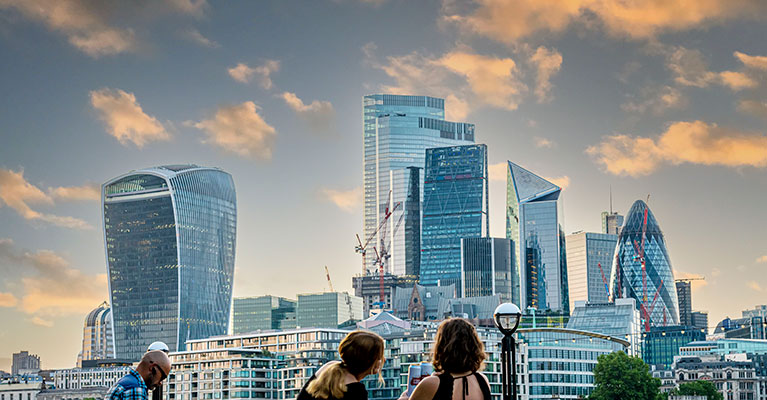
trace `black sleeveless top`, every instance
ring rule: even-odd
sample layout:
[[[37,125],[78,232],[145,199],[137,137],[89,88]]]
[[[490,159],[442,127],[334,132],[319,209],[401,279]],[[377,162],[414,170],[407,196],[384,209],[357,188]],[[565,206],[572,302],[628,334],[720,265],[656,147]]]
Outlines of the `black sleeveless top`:
[[[483,377],[475,371],[472,374],[457,378],[455,378],[449,373],[443,373],[438,376],[440,380],[439,386],[433,400],[452,400],[453,396],[453,384],[455,379],[461,379],[462,383],[463,399],[465,399],[468,392],[468,385],[467,376],[474,376],[483,394],[483,398],[486,400],[491,400],[491,395],[489,386]]]

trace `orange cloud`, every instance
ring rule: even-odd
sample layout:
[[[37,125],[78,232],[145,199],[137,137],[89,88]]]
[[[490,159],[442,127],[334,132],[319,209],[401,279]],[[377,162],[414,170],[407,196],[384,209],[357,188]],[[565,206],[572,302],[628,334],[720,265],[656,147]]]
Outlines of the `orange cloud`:
[[[4,293],[0,292],[0,308],[4,307],[7,308],[16,306],[18,302],[18,299],[11,293]]]
[[[170,136],[162,125],[156,118],[145,113],[137,101],[135,95],[119,89],[105,88],[90,92],[91,104],[99,113],[99,117],[105,123],[107,132],[118,140],[121,144],[126,145],[131,142],[140,148],[149,142],[170,140]]]
[[[707,124],[701,121],[672,123],[664,133],[656,139],[623,135],[608,136],[599,144],[589,147],[586,151],[611,174],[637,177],[650,174],[665,163],[676,165],[686,163],[705,165],[718,165],[730,167],[739,167],[744,166],[763,167],[767,166],[767,137],[756,134],[751,134],[720,128],[714,124]]]
[[[507,175],[508,162],[502,162],[500,163],[490,164],[488,168],[489,181],[498,181],[507,182]],[[550,182],[564,190],[570,185],[570,178],[567,176],[562,176],[558,177],[541,177]]]
[[[321,189],[321,194],[328,200],[344,211],[349,212],[353,212],[359,209],[362,203],[363,195],[362,187],[357,187],[346,191],[326,188]]]
[[[65,200],[84,200],[89,201],[100,200],[101,194],[101,187],[97,184],[85,184],[87,185],[68,187],[61,187],[49,188],[49,194],[54,198]]]
[[[550,50],[540,45],[530,59],[531,64],[536,67],[536,81],[535,94],[540,104],[550,100],[550,92],[552,88],[551,78],[559,72],[563,60],[561,54],[556,50]]]
[[[251,157],[264,160],[271,160],[272,150],[276,132],[275,128],[267,123],[258,112],[260,108],[253,101],[247,101],[238,105],[220,106],[213,118],[194,123],[187,123],[203,131],[208,136],[204,143],[210,143],[222,149],[244,157]]]
[[[756,0],[747,0],[735,2],[723,0],[692,0],[670,1],[640,0],[633,1],[613,0],[521,0],[512,1],[474,0],[477,5],[467,12],[454,6],[453,2],[445,0],[443,8],[445,20],[454,22],[463,30],[509,44],[517,43],[522,39],[543,33],[561,33],[575,23],[580,23],[590,27],[600,27],[613,36],[634,39],[648,39],[665,32],[676,32],[699,28],[739,18],[757,19],[766,8],[763,2]]]
[[[764,287],[763,289],[760,284],[755,281],[752,280],[747,283],[747,287],[748,287],[753,290],[758,292],[762,292],[764,291]]]
[[[335,111],[332,104],[328,101],[324,101],[314,100],[308,104],[304,103],[296,94],[289,92],[285,92],[280,96],[287,105],[309,124],[313,131],[329,133],[333,130],[333,123],[335,116]]]
[[[724,85],[735,91],[749,88],[753,88],[758,86],[758,82],[751,78],[743,72],[724,71],[719,73],[719,77],[723,85]]]
[[[638,99],[632,99],[621,105],[623,111],[642,114],[648,112],[658,115],[660,115],[670,109],[682,108],[687,105],[687,99],[678,88],[668,86],[646,86],[641,89]]]
[[[754,56],[748,55],[744,53],[736,51],[733,55],[740,60],[747,68],[763,70],[767,70],[767,57],[763,56]]]

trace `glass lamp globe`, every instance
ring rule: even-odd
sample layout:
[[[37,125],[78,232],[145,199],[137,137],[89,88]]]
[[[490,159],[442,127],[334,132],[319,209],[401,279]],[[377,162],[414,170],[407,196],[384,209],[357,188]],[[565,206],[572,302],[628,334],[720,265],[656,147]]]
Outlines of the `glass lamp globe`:
[[[169,347],[164,342],[160,341],[157,341],[150,344],[146,352],[158,350],[162,351],[166,353],[169,353]]]
[[[522,316],[522,314],[518,306],[512,303],[502,303],[494,310],[494,321],[497,328],[505,335],[513,334],[517,329]]]

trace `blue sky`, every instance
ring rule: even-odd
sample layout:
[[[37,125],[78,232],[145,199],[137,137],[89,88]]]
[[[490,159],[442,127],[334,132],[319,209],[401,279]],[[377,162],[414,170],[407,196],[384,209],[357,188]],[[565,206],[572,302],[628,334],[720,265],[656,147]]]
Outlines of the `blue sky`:
[[[649,204],[664,230],[676,276],[704,275],[707,281],[694,285],[693,308],[709,311],[711,324],[763,302],[767,287],[767,214],[762,201],[767,183],[767,52],[764,4],[756,0],[731,4],[725,1],[636,2],[631,6],[613,0],[436,1],[375,0],[222,2],[182,0],[131,2],[76,0],[0,0],[0,209],[0,320],[9,322],[0,325],[0,369],[9,369],[11,353],[22,349],[41,354],[45,369],[75,365],[85,313],[107,298],[104,253],[97,185],[129,170],[170,163],[191,163],[220,167],[233,174],[238,194],[238,236],[235,295],[282,295],[326,290],[323,265],[328,265],[336,288],[351,290],[351,276],[362,268],[353,235],[361,231],[361,96],[379,91],[447,97],[448,118],[476,123],[477,141],[488,145],[491,167],[491,234],[503,236],[505,183],[500,164],[509,159],[564,186],[565,232],[600,230],[599,213],[607,208],[611,186],[616,210],[625,214],[634,200],[651,196]]]

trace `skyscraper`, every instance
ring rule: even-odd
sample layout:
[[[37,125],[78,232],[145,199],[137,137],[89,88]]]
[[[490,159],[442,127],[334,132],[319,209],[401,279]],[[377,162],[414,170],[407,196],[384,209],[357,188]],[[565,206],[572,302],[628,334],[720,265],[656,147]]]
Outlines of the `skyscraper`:
[[[480,238],[461,238],[461,289],[462,297],[475,297],[499,295],[501,302],[511,302],[512,286],[513,243],[510,239],[484,237]]]
[[[612,261],[617,240],[617,235],[583,232],[579,232],[566,236],[566,254],[570,309],[573,310],[574,301],[586,301],[592,303],[604,303],[609,301],[608,282]]]
[[[638,199],[632,206],[627,216],[626,223],[619,236],[609,284],[613,297],[630,297],[636,299],[647,331],[647,326],[656,326],[679,325],[679,318],[676,286],[664,236],[656,219],[645,202]]]
[[[617,235],[619,234],[624,221],[624,217],[616,212],[608,212],[606,211],[601,213],[602,229],[602,233],[607,234]]]
[[[100,360],[114,358],[114,346],[111,316],[111,310],[107,302],[103,302],[86,316],[84,323],[82,349],[78,355],[77,366],[82,368],[82,362],[90,360]]]
[[[27,351],[21,351],[18,353],[13,353],[11,370],[12,375],[27,374],[35,374],[40,371],[41,367],[40,357],[37,355],[31,354]]]
[[[236,229],[236,198],[232,177],[220,169],[186,165],[172,165],[134,171],[108,181],[102,186],[102,201],[104,213],[104,230],[112,310],[115,350],[117,358],[138,360],[151,342],[162,340],[173,350],[183,350],[185,340],[226,334],[229,324],[234,268]]]
[[[565,239],[561,226],[561,214],[559,200],[561,188],[553,184],[512,162],[508,162],[507,179],[507,188],[506,237],[514,241],[515,253],[515,266],[512,298],[523,309],[533,307],[542,311],[548,310],[559,313],[569,314],[568,283],[565,249]]]
[[[461,297],[461,238],[487,237],[489,230],[488,211],[487,146],[483,144],[426,149],[424,197],[422,216],[421,271],[419,281],[422,285],[455,284]]]
[[[297,301],[275,296],[266,296],[234,298],[233,303],[232,330],[234,334],[241,334],[260,330],[283,329],[292,329],[296,327],[296,309]]]
[[[363,320],[363,299],[359,297],[343,292],[324,292],[326,293],[308,294],[299,294],[298,299],[296,312],[297,316],[296,323],[298,328],[336,328],[346,323]]]
[[[474,143],[474,124],[445,121],[444,99],[425,96],[374,94],[363,97],[363,177],[364,199],[364,237],[368,238],[376,231],[388,204],[393,208],[399,204],[393,213],[385,242],[390,243],[388,267],[389,272],[398,275],[417,272],[421,242],[420,227],[415,221],[416,214],[420,218],[411,195],[415,190],[419,190],[419,204],[423,198],[423,175],[419,174],[417,188],[414,181],[416,172],[408,167],[424,167],[425,148],[469,144]],[[374,257],[368,256],[366,270],[374,270]],[[381,238],[376,236],[370,243],[379,245]],[[395,232],[394,226],[401,218],[405,219]],[[414,254],[411,249],[419,249]]]
[[[691,288],[691,282],[687,280],[680,280],[675,282],[677,294],[679,310],[679,317],[680,325],[689,326],[693,326],[692,317],[692,301],[691,297],[692,293]]]

